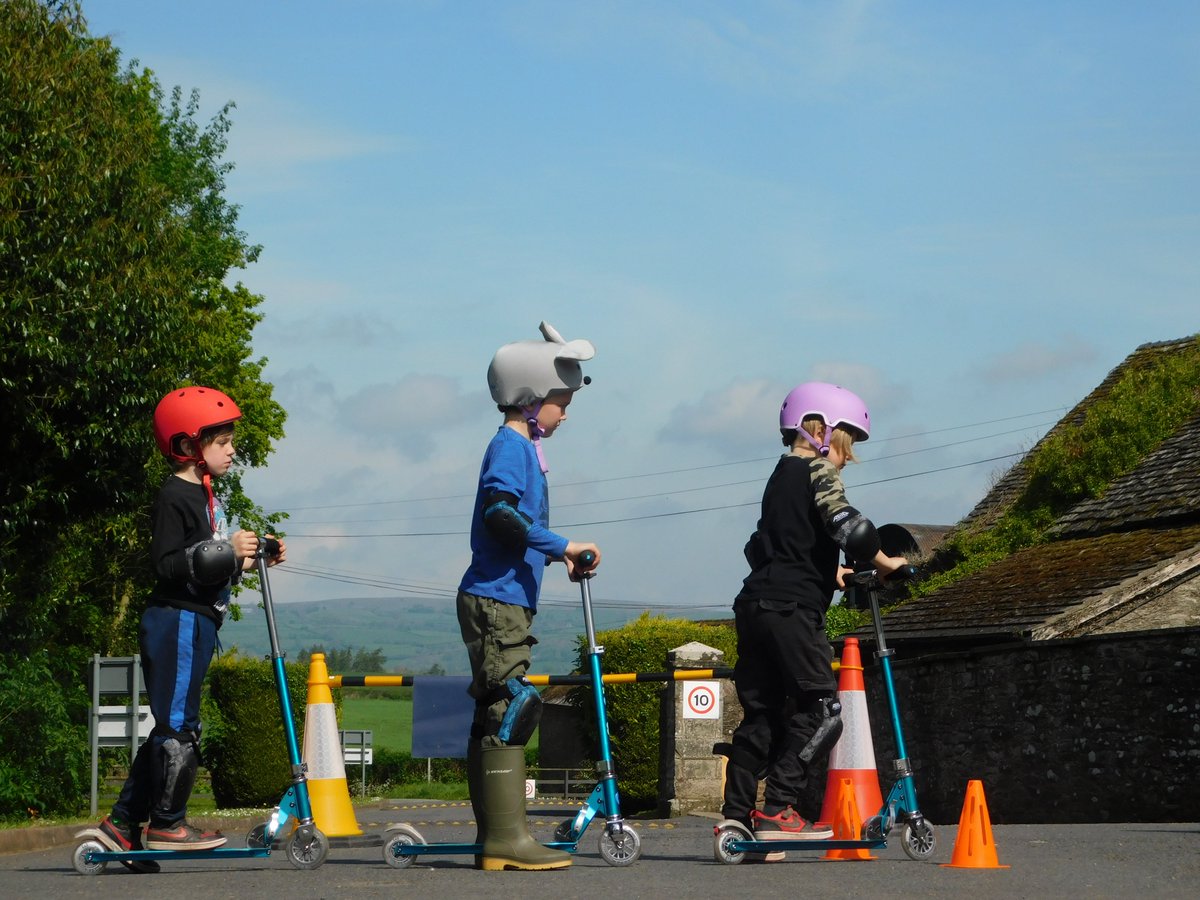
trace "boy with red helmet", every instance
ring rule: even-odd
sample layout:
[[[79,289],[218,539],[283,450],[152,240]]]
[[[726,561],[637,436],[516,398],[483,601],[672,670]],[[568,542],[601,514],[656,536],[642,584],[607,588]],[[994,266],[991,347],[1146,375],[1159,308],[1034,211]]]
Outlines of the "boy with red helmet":
[[[744,551],[751,568],[734,603],[738,650],[734,679],[744,715],[729,744],[718,744],[713,751],[728,757],[722,815],[750,828],[759,840],[826,839],[833,836],[827,824],[807,822],[793,809],[811,766],[829,753],[841,732],[830,644],[825,633],[825,617],[836,587],[843,586],[839,556],[873,564],[884,576],[907,564],[906,559],[884,555],[874,524],[848,503],[839,472],[854,457],[853,444],[869,439],[870,419],[865,403],[854,393],[831,383],[807,382],[790,391],[780,410],[780,432],[789,452],[779,460],[764,490],[759,521]],[[764,810],[756,810],[758,783],[765,778]],[[782,858],[778,850],[766,859]]]
[[[227,839],[219,833],[202,832],[186,822],[186,807],[199,765],[201,686],[217,643],[217,634],[229,605],[232,586],[253,563],[259,540],[253,532],[240,530],[230,534],[227,518],[212,489],[211,479],[227,474],[234,462],[234,424],[242,416],[234,401],[218,390],[195,386],[172,391],[160,401],[153,416],[156,444],[175,470],[159,490],[152,508],[151,555],[158,581],[142,618],[139,635],[144,678],[155,726],[137,754],[120,795],[99,827],[122,849],[142,849],[142,823],[146,821],[145,847],[158,850],[205,850],[223,845]],[[150,860],[124,863],[138,872],[158,872],[158,864]],[[271,566],[285,560],[286,549],[281,542],[279,554],[268,561]]]

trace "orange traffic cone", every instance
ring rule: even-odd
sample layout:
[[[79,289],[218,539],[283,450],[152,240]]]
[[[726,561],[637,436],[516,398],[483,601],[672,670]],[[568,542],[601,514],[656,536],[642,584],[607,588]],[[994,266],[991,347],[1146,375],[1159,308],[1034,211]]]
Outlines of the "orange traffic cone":
[[[833,821],[833,840],[861,840],[862,822],[857,805],[855,787],[852,779],[844,778],[839,781],[836,803],[836,812]],[[823,858],[831,860],[871,860],[875,859],[866,848],[854,848],[850,849],[829,849]]]
[[[829,765],[824,800],[819,821],[833,822],[837,813],[838,791],[841,780],[850,779],[853,784],[858,811],[869,816],[876,814],[883,806],[868,715],[863,672],[858,638],[846,637],[840,664],[838,697],[842,705],[843,731],[829,758]]]
[[[318,828],[328,837],[362,835],[349,796],[343,753],[338,737],[336,711],[329,685],[329,676],[323,653],[312,653],[307,686],[307,702],[303,740],[303,759],[307,767],[307,781],[313,817]]]
[[[979,868],[1010,868],[999,864],[982,784],[980,780],[970,780],[968,785],[951,861],[942,867]]]

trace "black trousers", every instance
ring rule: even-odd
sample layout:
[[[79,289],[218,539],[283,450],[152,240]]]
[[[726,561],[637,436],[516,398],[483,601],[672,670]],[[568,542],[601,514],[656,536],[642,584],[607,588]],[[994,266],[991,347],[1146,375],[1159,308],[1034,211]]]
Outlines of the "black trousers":
[[[734,753],[727,767],[723,811],[724,817],[746,821],[756,805],[758,781],[765,778],[764,799],[767,809],[776,810],[795,804],[807,781],[807,770],[798,755],[820,725],[824,714],[823,700],[837,692],[832,669],[832,648],[826,636],[824,611],[782,602],[740,599],[735,606],[735,621],[738,638],[738,657],[734,671],[737,694],[743,709],[743,719],[733,734]]]

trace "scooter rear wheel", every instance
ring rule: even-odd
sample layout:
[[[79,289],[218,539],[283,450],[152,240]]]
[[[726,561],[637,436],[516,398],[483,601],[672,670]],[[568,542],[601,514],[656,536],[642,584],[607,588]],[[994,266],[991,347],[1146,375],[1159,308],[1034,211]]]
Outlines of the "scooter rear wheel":
[[[328,855],[329,845],[327,837],[318,829],[314,827],[310,839],[305,839],[300,830],[294,832],[287,844],[287,853],[289,861],[297,868],[308,870],[315,869],[322,865]]]
[[[382,851],[384,860],[389,866],[396,868],[408,868],[415,862],[416,856],[412,854],[406,854],[402,852],[403,847],[427,843],[422,835],[412,826],[406,824],[390,825],[385,834],[385,840]]]
[[[98,852],[107,852],[109,848],[95,840],[85,840],[76,847],[73,856],[73,866],[78,873],[85,875],[97,875],[105,870],[107,863],[103,861],[89,862],[85,859],[89,853]]]
[[[622,829],[619,839],[606,828],[599,838],[599,850],[602,857],[609,865],[620,867],[629,866],[640,857],[641,847],[640,837],[634,829],[626,825]]]
[[[910,858],[917,861],[925,861],[931,857],[936,847],[936,840],[933,826],[922,818],[917,824],[912,823],[906,824],[903,834],[903,849]]]
[[[732,849],[730,845],[737,841],[753,840],[753,836],[748,829],[740,825],[725,825],[717,827],[714,831],[714,857],[717,862],[728,865],[735,865],[741,863],[746,857],[745,851],[737,851]]]

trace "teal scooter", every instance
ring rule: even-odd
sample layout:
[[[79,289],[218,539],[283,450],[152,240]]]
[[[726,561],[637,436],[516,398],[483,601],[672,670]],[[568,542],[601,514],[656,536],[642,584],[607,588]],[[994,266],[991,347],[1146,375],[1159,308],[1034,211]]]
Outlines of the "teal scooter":
[[[580,582],[592,689],[598,725],[600,759],[596,764],[598,781],[584,805],[572,819],[565,820],[557,826],[553,840],[544,846],[575,854],[584,833],[597,815],[604,816],[604,829],[599,838],[599,854],[609,865],[621,867],[632,865],[641,855],[640,835],[621,816],[615,768],[612,760],[600,659],[604,651],[596,642],[590,588],[595,555],[588,551],[580,555]],[[393,868],[407,868],[420,854],[479,855],[483,847],[476,843],[428,843],[412,825],[402,823],[388,826],[384,835],[383,858]]]
[[[161,860],[229,859],[261,858],[269,856],[277,837],[285,841],[288,860],[298,869],[315,869],[325,862],[329,848],[328,838],[315,826],[309,798],[306,769],[301,757],[291,712],[291,706],[282,653],[279,644],[267,571],[267,557],[279,554],[279,541],[261,537],[255,558],[269,633],[271,659],[285,734],[292,775],[292,783],[266,822],[254,826],[247,835],[245,848],[220,847],[206,850],[122,850],[97,828],[86,829],[75,836],[80,842],[73,852],[73,866],[82,875],[97,875],[104,871],[109,862]]]

